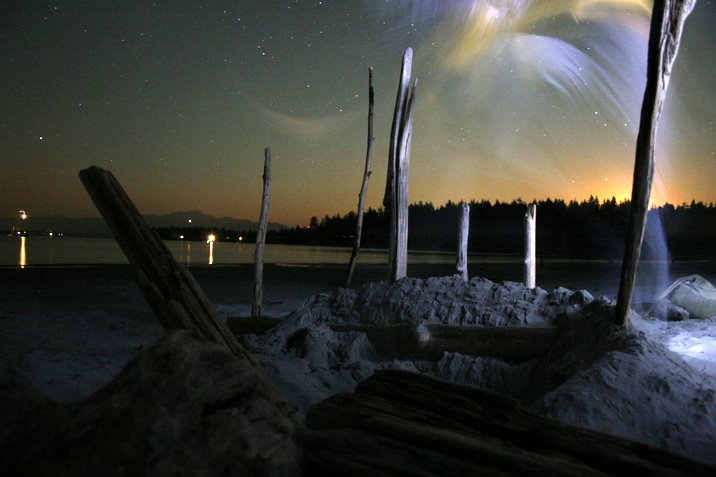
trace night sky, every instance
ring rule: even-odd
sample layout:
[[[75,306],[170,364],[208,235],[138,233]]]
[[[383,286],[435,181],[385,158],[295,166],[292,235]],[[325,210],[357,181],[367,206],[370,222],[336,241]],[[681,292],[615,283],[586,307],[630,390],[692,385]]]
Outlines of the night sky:
[[[112,171],[143,213],[161,214],[186,209],[250,219],[258,219],[264,146],[274,150],[271,221],[303,226],[313,216],[345,214],[356,206],[365,158],[368,66],[375,67],[376,110],[374,158],[368,205],[378,207],[383,194],[389,133],[402,53],[409,45],[415,50],[414,74],[419,80],[410,172],[410,200],[441,204],[448,200],[583,199],[593,195],[621,200],[629,196],[639,109],[643,93],[650,1],[576,1],[478,0],[440,1],[360,0],[287,1],[269,0],[213,1],[93,1],[1,2],[0,21],[0,217],[13,217],[22,208],[32,215],[98,216],[78,177],[79,170],[94,164]],[[653,202],[716,201],[716,3],[699,0],[687,23],[660,126]]]

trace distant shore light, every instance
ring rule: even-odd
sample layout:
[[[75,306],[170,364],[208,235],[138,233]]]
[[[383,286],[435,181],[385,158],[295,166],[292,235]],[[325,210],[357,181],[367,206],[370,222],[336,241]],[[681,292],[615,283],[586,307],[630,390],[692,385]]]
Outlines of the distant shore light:
[[[216,238],[214,234],[211,234],[208,236],[207,243],[211,243],[215,242]]]

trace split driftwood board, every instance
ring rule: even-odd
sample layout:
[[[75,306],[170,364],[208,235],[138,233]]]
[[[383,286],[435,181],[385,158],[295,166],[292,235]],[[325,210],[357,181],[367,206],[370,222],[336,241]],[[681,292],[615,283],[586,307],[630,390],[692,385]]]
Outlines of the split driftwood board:
[[[560,424],[526,410],[515,401],[492,392],[460,386],[405,371],[379,371],[358,386],[355,393],[336,395],[311,408],[306,417],[307,430],[302,440],[307,475],[373,476],[462,476],[485,475],[493,476],[536,475],[563,476],[646,475],[672,476],[695,475],[713,475],[715,468],[657,448],[592,431]]]

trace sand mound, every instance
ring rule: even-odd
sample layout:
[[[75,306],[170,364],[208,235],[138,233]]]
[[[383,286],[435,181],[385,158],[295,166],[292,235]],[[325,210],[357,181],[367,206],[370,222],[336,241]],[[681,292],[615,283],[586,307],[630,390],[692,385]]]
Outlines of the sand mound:
[[[283,395],[301,411],[335,393],[349,392],[376,369],[403,369],[421,372],[453,382],[490,389],[514,397],[538,411],[560,421],[611,433],[659,446],[703,460],[716,462],[710,451],[716,441],[714,402],[716,379],[685,364],[681,358],[639,330],[645,328],[640,317],[632,315],[633,326],[626,330],[612,325],[613,303],[604,297],[594,298],[586,291],[527,289],[521,284],[510,282],[500,284],[478,278],[465,282],[456,277],[422,279],[406,278],[394,284],[372,283],[355,290],[344,289],[316,295],[265,335],[244,337],[244,344],[266,369],[272,381]],[[354,331],[336,332],[328,325],[347,324],[361,325],[432,324],[487,326],[559,327],[560,337],[545,357],[518,364],[510,364],[494,358],[467,356],[446,352],[439,361],[381,360],[365,333]]]

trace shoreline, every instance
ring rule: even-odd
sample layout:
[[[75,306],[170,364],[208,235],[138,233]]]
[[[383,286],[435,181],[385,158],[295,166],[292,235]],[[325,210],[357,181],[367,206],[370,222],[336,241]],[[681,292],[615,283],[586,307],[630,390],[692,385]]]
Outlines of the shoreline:
[[[124,282],[122,296],[127,299],[126,289],[136,289],[129,297],[143,301],[135,281],[131,264],[90,264],[0,266],[0,299],[5,303],[33,301],[40,297],[30,289],[39,286],[53,294],[59,289],[67,293],[65,298],[69,299],[74,289],[62,285],[64,281],[80,280],[81,285],[96,291],[102,288],[102,280],[109,279],[114,285],[117,280]],[[307,299],[314,294],[344,287],[347,265],[332,263],[282,263],[264,264],[265,301],[276,301],[286,297]],[[537,286],[548,291],[560,287],[576,290],[586,290],[596,296],[616,297],[621,266],[618,261],[546,260],[537,264]],[[212,302],[224,304],[251,303],[253,296],[254,264],[191,264],[186,266]],[[634,302],[648,301],[680,277],[697,274],[716,284],[716,261],[640,262]],[[519,262],[491,262],[469,263],[468,268],[470,277],[486,278],[494,282],[512,281],[521,282],[524,266]],[[455,267],[452,263],[409,263],[407,277],[418,278],[455,275]],[[359,263],[354,274],[353,287],[372,282],[380,282],[386,280],[387,266],[383,264]],[[88,299],[87,292],[78,294],[78,298]]]

